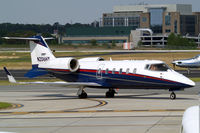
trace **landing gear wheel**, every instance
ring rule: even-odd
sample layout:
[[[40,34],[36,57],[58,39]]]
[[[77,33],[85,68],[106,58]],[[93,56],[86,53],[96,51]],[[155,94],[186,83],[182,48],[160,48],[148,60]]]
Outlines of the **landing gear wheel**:
[[[79,98],[87,98],[87,93],[83,90],[81,94],[77,96],[79,96]]]
[[[116,93],[114,89],[108,89],[110,90],[106,92],[106,98],[113,98],[115,94]]]
[[[170,95],[170,99],[172,100],[176,99],[176,95],[173,91]]]

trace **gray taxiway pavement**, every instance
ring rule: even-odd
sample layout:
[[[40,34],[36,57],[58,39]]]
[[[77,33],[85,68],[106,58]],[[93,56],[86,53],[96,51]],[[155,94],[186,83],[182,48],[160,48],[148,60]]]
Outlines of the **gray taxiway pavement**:
[[[126,90],[120,89],[115,98],[104,98],[104,93],[108,90],[86,88],[89,98],[87,99],[78,99],[76,95],[77,89],[73,88],[33,85],[20,85],[0,86],[0,101],[14,103],[20,105],[16,108],[4,110],[0,110],[0,132],[3,131],[21,133],[67,133],[65,132],[75,133],[79,132],[84,133],[119,133],[123,132],[130,133],[179,133],[181,126],[181,120],[185,109],[191,106],[199,104],[199,95],[198,97],[200,83],[197,83],[196,87],[184,91],[176,92],[177,96],[177,100],[170,100],[169,97],[170,92],[163,90]]]

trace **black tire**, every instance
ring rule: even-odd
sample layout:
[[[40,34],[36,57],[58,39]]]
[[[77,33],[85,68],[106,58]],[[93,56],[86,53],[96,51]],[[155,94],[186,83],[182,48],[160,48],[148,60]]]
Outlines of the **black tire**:
[[[106,93],[106,98],[110,98],[110,92],[108,90]]]
[[[87,93],[83,91],[79,96],[79,98],[87,98]]]
[[[113,98],[115,93],[112,91],[107,91],[106,94],[106,98]]]
[[[176,99],[176,95],[173,91],[170,95],[170,99],[172,100]]]

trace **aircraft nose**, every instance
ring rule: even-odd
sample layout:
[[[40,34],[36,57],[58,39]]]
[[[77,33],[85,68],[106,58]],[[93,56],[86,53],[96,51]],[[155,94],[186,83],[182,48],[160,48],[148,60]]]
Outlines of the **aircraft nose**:
[[[178,62],[176,61],[172,61],[172,64],[176,64]]]
[[[194,87],[195,86],[195,82],[190,79],[182,74],[179,73],[175,71],[172,72],[175,74],[173,78],[174,80],[180,83],[181,83],[181,87],[183,88],[187,88]]]
[[[190,85],[193,87],[196,85],[194,81],[190,80],[191,81]]]
[[[173,60],[172,64],[181,64],[182,62],[178,60],[174,61]]]
[[[187,78],[185,82],[185,84],[189,85],[189,87],[194,87],[195,86],[195,82],[191,80],[188,78]]]

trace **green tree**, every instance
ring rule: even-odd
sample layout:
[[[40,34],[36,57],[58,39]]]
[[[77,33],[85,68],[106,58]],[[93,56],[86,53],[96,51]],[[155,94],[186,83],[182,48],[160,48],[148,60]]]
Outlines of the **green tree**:
[[[97,46],[97,41],[94,39],[93,38],[90,42],[92,46]]]
[[[182,48],[190,48],[188,49],[192,48],[196,48],[197,46],[198,45],[194,42],[195,41],[187,38],[182,37],[181,35],[177,35],[173,33],[172,33],[168,36],[167,45],[169,48],[175,48],[175,49],[179,48],[177,49]]]
[[[178,43],[174,42],[176,41],[175,37],[176,39],[176,35],[173,33],[171,33],[168,37],[167,41],[167,45],[172,46],[174,46]]]
[[[112,41],[112,47],[116,47],[116,45],[115,41]]]

